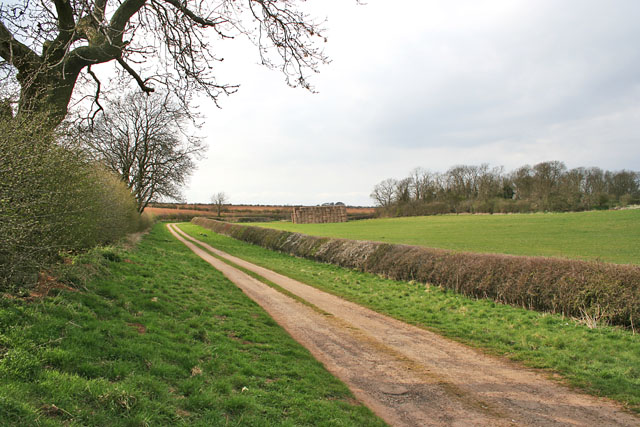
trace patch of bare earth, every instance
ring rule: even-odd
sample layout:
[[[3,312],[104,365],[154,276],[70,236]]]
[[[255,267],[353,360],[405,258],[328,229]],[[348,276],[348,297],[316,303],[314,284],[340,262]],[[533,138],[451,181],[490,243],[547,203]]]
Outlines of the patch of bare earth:
[[[77,292],[78,290],[62,283],[58,282],[58,279],[47,272],[42,272],[38,274],[38,280],[34,288],[30,290],[27,296],[22,298],[26,300],[38,300],[48,296],[53,290],[63,290],[71,292]],[[12,298],[12,296],[6,294],[3,296]],[[66,259],[64,263],[67,263]]]
[[[403,426],[482,425],[542,425],[623,426],[640,425],[640,418],[627,412],[614,402],[579,393],[552,381],[535,371],[496,357],[492,357],[427,331],[382,315],[271,271],[222,252],[188,236],[171,224],[170,231],[193,251],[220,271],[262,307],[299,342],[303,345],[335,375],[347,384],[358,398],[391,425]],[[211,253],[225,258],[270,280],[308,303],[303,304],[217,259]]]

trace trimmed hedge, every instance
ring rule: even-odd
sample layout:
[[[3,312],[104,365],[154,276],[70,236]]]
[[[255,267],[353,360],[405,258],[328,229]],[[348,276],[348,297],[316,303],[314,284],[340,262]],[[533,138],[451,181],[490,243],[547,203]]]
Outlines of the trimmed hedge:
[[[413,246],[310,236],[298,233],[221,222],[204,218],[193,218],[193,223],[225,235],[270,249],[297,256],[377,274],[396,280],[412,280],[439,286],[473,297],[492,299],[499,302],[545,312],[561,313],[568,316],[581,317],[586,315],[618,325],[636,327],[640,322],[640,267],[636,266],[543,257],[534,257],[458,252]]]

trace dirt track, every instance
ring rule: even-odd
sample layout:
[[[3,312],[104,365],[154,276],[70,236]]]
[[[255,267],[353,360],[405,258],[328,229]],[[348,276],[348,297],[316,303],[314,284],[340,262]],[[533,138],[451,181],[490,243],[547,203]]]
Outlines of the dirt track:
[[[382,315],[271,271],[222,252],[192,238],[171,224],[168,229],[183,243],[226,276],[262,307],[299,342],[303,345],[335,375],[348,385],[359,399],[390,424],[399,426],[486,425],[527,425],[640,426],[640,418],[626,412],[613,402],[578,393],[547,379],[541,374],[496,357],[491,357],[427,331]],[[304,304],[266,285],[214,257],[210,253],[220,256],[275,283],[303,300]],[[204,250],[192,242],[197,242]]]

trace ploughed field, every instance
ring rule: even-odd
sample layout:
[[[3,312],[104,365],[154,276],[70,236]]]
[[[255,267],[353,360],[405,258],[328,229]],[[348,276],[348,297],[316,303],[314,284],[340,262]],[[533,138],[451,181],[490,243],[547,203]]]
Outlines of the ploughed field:
[[[312,235],[360,240],[378,241],[447,249],[458,251],[500,253],[518,255],[562,257],[587,260],[600,260],[608,262],[640,265],[640,209],[629,210],[497,215],[450,215],[378,219],[326,224],[294,224],[286,222],[257,223],[258,226],[291,231]]]
[[[226,204],[221,209],[220,216],[226,220],[236,222],[252,222],[269,221],[290,220],[293,207],[289,206],[247,205],[232,205]],[[160,203],[147,207],[144,211],[161,220],[179,220],[188,221],[194,217],[200,216],[213,218],[218,217],[218,211],[216,206],[212,204],[190,204]],[[358,207],[346,206],[348,219],[356,219],[369,218],[373,217],[375,213],[375,209],[371,207]]]

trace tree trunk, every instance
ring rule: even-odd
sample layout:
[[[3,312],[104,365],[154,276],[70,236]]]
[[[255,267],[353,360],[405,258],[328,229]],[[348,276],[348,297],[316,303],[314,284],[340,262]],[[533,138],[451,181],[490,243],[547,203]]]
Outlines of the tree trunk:
[[[37,71],[29,75],[23,77],[21,72],[18,77],[22,87],[19,104],[17,117],[24,118],[33,117],[37,116],[39,120],[45,120],[49,128],[54,128],[60,124],[66,116],[68,111],[68,106],[79,72],[66,72],[65,78],[61,78],[62,72],[55,69],[48,71]]]

